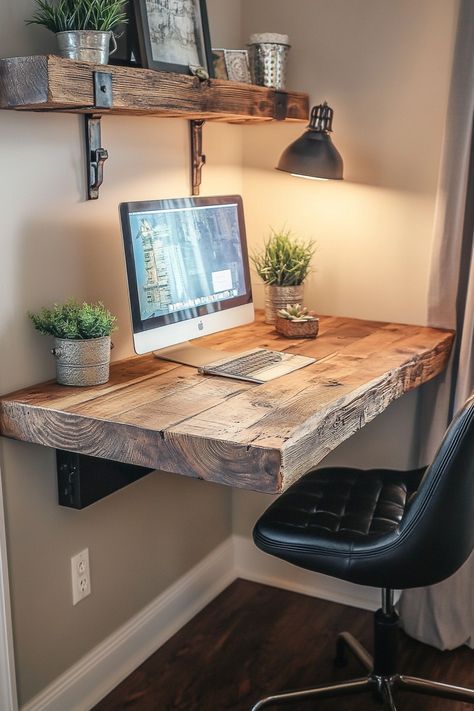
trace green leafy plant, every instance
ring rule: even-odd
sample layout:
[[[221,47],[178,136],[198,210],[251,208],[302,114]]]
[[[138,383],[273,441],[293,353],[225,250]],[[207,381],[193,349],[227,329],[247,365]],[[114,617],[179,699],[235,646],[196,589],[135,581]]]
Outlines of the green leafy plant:
[[[65,31],[83,30],[110,31],[119,24],[127,22],[127,16],[124,10],[127,0],[36,0],[38,7],[36,14],[26,24],[40,24],[55,33]]]
[[[303,307],[298,304],[294,305],[287,305],[286,309],[281,309],[277,311],[277,315],[282,318],[294,322],[300,322],[315,321],[316,317],[308,311],[308,307]]]
[[[62,305],[56,304],[51,308],[44,308],[37,313],[28,313],[34,327],[41,333],[64,339],[78,340],[98,338],[110,335],[115,328],[116,318],[104,306],[101,302],[93,304],[84,302],[80,303],[74,300],[70,300]]]
[[[262,252],[253,254],[251,258],[257,273],[266,284],[276,286],[294,286],[301,285],[305,279],[310,269],[310,263],[315,251],[315,241],[304,242],[292,236],[291,230],[282,230],[278,232],[271,228],[271,236],[265,244]]]

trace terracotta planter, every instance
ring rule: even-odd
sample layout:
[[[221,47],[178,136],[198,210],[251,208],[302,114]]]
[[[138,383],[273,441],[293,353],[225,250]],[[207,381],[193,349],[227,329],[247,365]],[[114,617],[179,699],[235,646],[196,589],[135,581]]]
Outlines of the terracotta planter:
[[[278,333],[288,338],[316,338],[319,330],[319,319],[317,319],[306,321],[293,321],[277,316],[275,323],[275,327]]]
[[[289,305],[293,305],[298,304],[303,305],[303,299],[304,285],[292,286],[273,286],[266,284],[265,287],[265,323],[271,324],[276,322],[276,312],[281,309],[285,309]]]

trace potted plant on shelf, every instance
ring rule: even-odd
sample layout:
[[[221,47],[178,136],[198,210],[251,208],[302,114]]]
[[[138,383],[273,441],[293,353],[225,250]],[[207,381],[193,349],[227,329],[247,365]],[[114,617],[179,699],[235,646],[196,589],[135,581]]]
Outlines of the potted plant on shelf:
[[[95,304],[71,300],[61,305],[56,304],[51,308],[44,308],[37,313],[29,314],[35,328],[42,333],[53,336],[55,340],[55,346],[51,351],[56,359],[56,379],[59,384],[77,386],[89,386],[102,384],[108,381],[109,377],[111,342],[110,336],[115,327],[116,318],[99,302]]]
[[[262,252],[254,254],[251,258],[257,273],[265,284],[265,323],[275,323],[277,310],[288,305],[303,304],[303,283],[310,270],[310,263],[315,251],[315,244],[312,240],[305,242],[293,237],[291,230],[282,230],[278,232],[271,228],[271,236],[265,244]]]
[[[286,309],[279,309],[277,312],[275,327],[278,333],[289,338],[316,338],[319,330],[319,320],[313,313],[309,312],[307,307],[303,307],[298,304],[296,305],[287,305]]]
[[[109,56],[118,48],[112,31],[120,24],[127,22],[127,16],[124,10],[127,0],[36,0],[38,7],[36,14],[26,23],[42,25],[56,34],[60,56],[75,60],[92,62],[96,64],[107,64]],[[111,40],[114,48],[109,52]]]

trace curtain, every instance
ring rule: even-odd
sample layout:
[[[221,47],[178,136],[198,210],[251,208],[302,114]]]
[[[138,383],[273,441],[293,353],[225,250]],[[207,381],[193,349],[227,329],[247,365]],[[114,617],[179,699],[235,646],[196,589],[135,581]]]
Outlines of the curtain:
[[[420,394],[419,407],[419,424],[423,437],[421,459],[425,463],[431,460],[450,420],[474,389],[474,156],[473,133],[474,109],[474,3],[470,0],[461,0],[449,105],[438,192],[430,277],[428,317],[430,325],[456,329],[456,340],[449,367],[443,379],[427,386]],[[408,634],[441,649],[451,649],[464,644],[474,647],[474,553],[460,570],[447,580],[431,587],[404,591],[400,599],[399,608],[402,626]]]

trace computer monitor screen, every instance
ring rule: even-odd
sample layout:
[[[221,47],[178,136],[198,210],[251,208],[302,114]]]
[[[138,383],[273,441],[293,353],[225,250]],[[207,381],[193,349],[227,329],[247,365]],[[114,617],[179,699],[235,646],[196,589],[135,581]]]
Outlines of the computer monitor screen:
[[[225,197],[185,198],[120,204],[120,210],[128,279],[135,348],[137,353],[143,353],[181,343],[190,339],[252,321],[254,317],[250,281],[242,201],[238,195]]]

